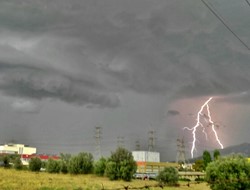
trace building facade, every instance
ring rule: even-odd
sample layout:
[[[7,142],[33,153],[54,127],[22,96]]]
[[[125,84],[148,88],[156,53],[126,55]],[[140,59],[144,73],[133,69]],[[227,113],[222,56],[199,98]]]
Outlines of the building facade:
[[[135,161],[140,162],[160,162],[160,154],[159,152],[143,151],[132,151],[132,155],[133,155]]]
[[[18,154],[20,155],[25,154],[29,155],[36,154],[36,148],[34,147],[29,147],[28,145],[20,144],[9,143],[9,144],[0,145],[0,154]]]

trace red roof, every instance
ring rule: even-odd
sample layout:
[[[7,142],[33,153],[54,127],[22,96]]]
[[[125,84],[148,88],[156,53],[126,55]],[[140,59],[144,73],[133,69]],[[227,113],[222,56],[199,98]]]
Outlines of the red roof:
[[[52,155],[38,155],[34,154],[30,155],[26,154],[23,154],[22,153],[21,158],[26,159],[36,158],[35,157],[42,159],[40,160],[48,160],[49,159],[56,160],[60,159],[60,157],[55,155],[50,156]]]

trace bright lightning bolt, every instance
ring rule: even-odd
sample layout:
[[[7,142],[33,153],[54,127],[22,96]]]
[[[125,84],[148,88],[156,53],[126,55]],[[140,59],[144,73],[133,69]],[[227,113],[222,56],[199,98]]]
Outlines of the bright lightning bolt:
[[[197,114],[196,121],[197,121],[195,126],[191,128],[185,127],[182,129],[188,129],[186,130],[192,131],[193,137],[191,152],[191,155],[193,159],[193,154],[195,149],[196,141],[197,141],[196,134],[197,129],[200,127],[204,130],[201,131],[205,134],[206,140],[207,138],[207,134],[205,130],[205,128],[201,122],[201,116],[204,116],[205,121],[207,121],[205,117],[206,115],[202,113],[205,107],[207,108],[207,114],[208,114],[207,118],[209,123],[211,124],[212,130],[214,133],[216,140],[222,149],[223,149],[223,146],[218,137],[218,135],[215,129],[215,126],[213,121],[212,120],[208,103],[212,100],[212,97],[210,97],[201,107],[198,113]]]
[[[207,109],[209,120],[210,124],[211,122],[212,128],[212,129],[214,133],[216,140],[220,146],[222,150],[224,147],[220,141],[218,137],[218,135],[215,129],[215,127],[214,123],[211,118],[210,109],[209,111],[209,106],[207,103]]]

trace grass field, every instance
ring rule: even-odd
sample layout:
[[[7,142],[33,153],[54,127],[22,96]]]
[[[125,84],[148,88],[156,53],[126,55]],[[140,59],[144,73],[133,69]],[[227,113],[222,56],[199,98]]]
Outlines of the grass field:
[[[157,181],[152,181],[134,180],[130,182],[118,181],[111,181],[106,178],[100,177],[93,175],[88,175],[52,174],[44,173],[46,172],[35,173],[27,171],[17,171],[13,169],[8,169],[0,168],[0,190],[84,190],[100,190],[104,188],[108,190],[120,188],[124,188],[124,186],[129,186],[130,188],[135,187],[144,187],[145,185],[152,186],[157,184]],[[165,187],[164,190],[183,190],[187,189],[198,190],[210,190],[206,183],[196,184],[191,184],[189,188],[187,185],[187,182],[180,182],[180,187]],[[161,189],[158,187],[150,187],[151,190],[157,189]]]

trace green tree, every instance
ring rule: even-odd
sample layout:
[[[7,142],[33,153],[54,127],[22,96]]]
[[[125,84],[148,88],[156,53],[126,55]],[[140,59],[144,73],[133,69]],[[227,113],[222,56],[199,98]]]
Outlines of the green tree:
[[[105,173],[107,160],[103,157],[102,157],[95,163],[94,168],[94,173],[99,176],[104,176]]]
[[[9,168],[11,166],[10,163],[10,157],[7,155],[5,155],[2,157],[3,165],[5,168]]]
[[[49,159],[46,165],[46,171],[49,173],[59,173],[60,171],[60,162],[52,159]]]
[[[37,172],[38,171],[40,171],[42,164],[42,162],[39,158],[35,157],[36,158],[31,158],[31,159],[29,163],[29,170]]]
[[[247,159],[240,155],[230,155],[232,156],[225,157],[221,157],[208,165],[206,169],[206,176],[205,178],[209,185],[212,190],[249,190],[250,188],[250,164],[247,160]]]
[[[194,166],[193,164],[193,169],[196,171],[204,171],[205,167],[204,169],[204,164],[203,160],[196,160]]]
[[[107,176],[108,177],[112,180],[122,179],[126,181],[130,181],[132,179],[133,175],[136,171],[137,167],[136,162],[135,162],[131,152],[130,152],[124,148],[120,147],[114,152],[112,152],[110,157],[107,162],[107,166],[105,172]]]
[[[80,153],[76,156],[71,157],[70,162],[69,160],[68,171],[72,174],[87,174],[92,173],[94,167],[93,164],[93,158],[92,154],[88,153],[87,153],[81,152],[83,153]]]
[[[108,161],[106,165],[105,173],[107,177],[108,176],[110,180],[117,180],[119,178],[118,175],[118,168],[116,163],[112,161]]]
[[[216,149],[215,151],[214,149],[213,156],[214,160],[217,160],[220,156],[220,151]]]
[[[211,156],[209,152],[205,150],[203,153],[203,157],[204,167],[205,169],[209,163],[213,161],[212,160]]]
[[[13,164],[14,164],[14,168],[17,170],[22,170],[23,169],[23,165],[21,160],[20,157],[16,157]]]
[[[167,167],[162,171],[161,171],[157,177],[157,181],[161,184],[173,186],[177,184],[178,182],[179,177],[177,169],[173,167]]]

